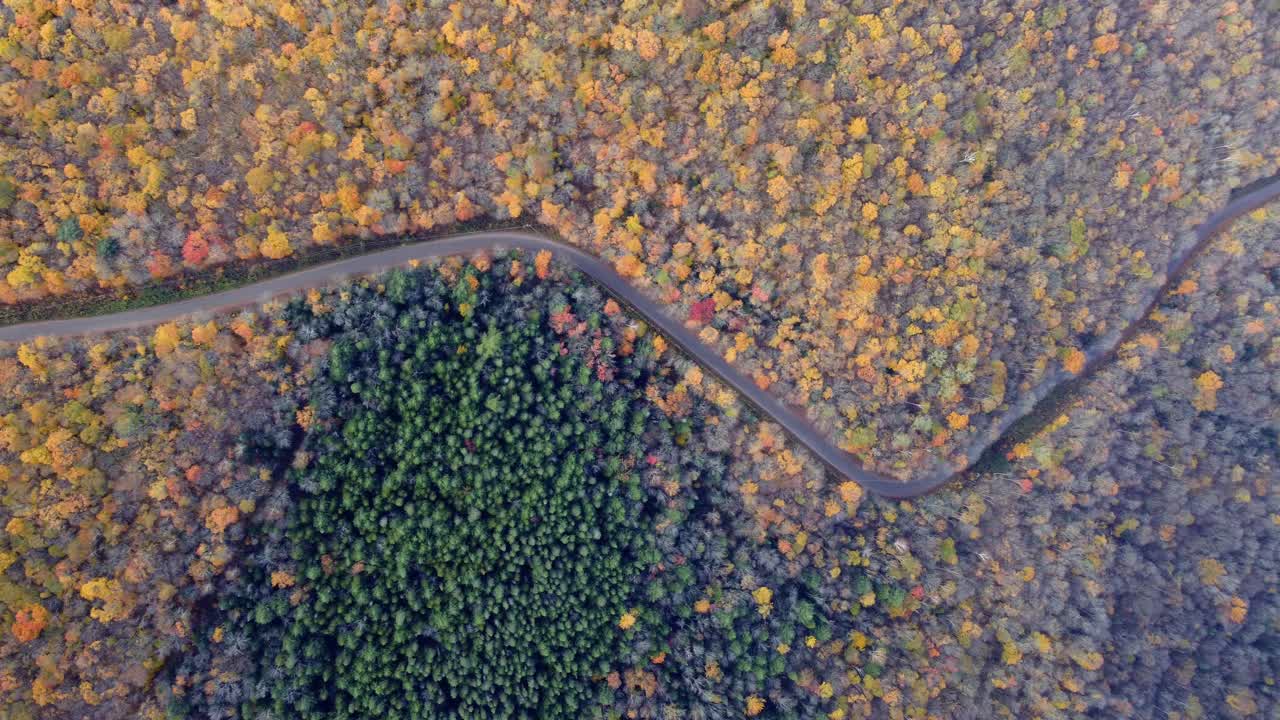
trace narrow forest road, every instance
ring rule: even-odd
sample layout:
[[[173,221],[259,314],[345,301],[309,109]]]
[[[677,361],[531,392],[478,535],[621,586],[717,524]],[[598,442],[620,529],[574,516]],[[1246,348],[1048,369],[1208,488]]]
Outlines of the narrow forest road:
[[[264,301],[278,295],[324,285],[346,276],[373,273],[416,260],[507,249],[546,250],[590,276],[618,300],[673,342],[682,351],[739,393],[752,407],[780,425],[835,472],[862,485],[866,490],[896,500],[925,494],[957,478],[1000,440],[1017,422],[1033,414],[1064,382],[1077,381],[1095,371],[1132,335],[1166,291],[1178,279],[1213,237],[1231,225],[1234,220],[1280,197],[1280,175],[1237,196],[1198,227],[1189,243],[1174,252],[1159,282],[1144,293],[1139,304],[1140,312],[1122,327],[1100,338],[1086,353],[1086,367],[1077,375],[1060,369],[1013,404],[965,452],[966,463],[959,468],[940,462],[923,474],[902,480],[865,469],[853,455],[838,448],[802,417],[731,366],[720,353],[701,342],[684,324],[672,318],[660,305],[616,273],[608,264],[583,250],[530,231],[511,230],[464,233],[335,261],[242,287],[195,298],[108,315],[33,322],[0,327],[0,341],[19,342],[39,336],[68,336],[137,328],[192,314],[231,310]]]

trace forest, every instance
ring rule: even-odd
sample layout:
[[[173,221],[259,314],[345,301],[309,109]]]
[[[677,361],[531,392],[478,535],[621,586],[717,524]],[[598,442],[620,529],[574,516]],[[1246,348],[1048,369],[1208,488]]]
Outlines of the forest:
[[[1258,209],[1216,240],[1146,318],[1133,305],[1202,220],[1245,184],[1280,172],[1280,20],[1272,0],[928,3],[914,0],[680,0],[676,2],[235,0],[2,0],[0,14],[0,299],[5,320],[123,307],[239,282],[273,268],[471,227],[529,226],[601,257],[735,366],[872,468],[902,478],[967,450],[1015,400],[1058,368],[1073,369],[1098,336],[1134,320],[1139,330],[1098,373],[1082,379],[1035,428],[934,494],[894,502],[834,474],[590,280],[542,253],[496,252],[409,265],[243,306],[109,332],[0,344],[0,717],[22,720],[367,718],[853,719],[1260,719],[1280,713],[1280,210]]]
[[[1215,249],[1198,279],[1211,289],[1224,277],[1244,278],[1237,296],[1197,289],[1168,299],[1150,328],[1080,392],[1063,416],[1010,453],[1003,467],[967,474],[962,486],[912,501],[882,501],[833,476],[571,269],[520,255],[455,259],[346,283],[227,317],[195,318],[135,334],[10,346],[0,365],[23,401],[6,409],[5,604],[13,620],[0,683],[14,717],[606,717],[1263,717],[1274,706],[1280,605],[1275,596],[1280,507],[1273,481],[1280,465],[1273,366],[1280,364],[1280,261],[1270,220],[1240,229],[1245,258]],[[1204,368],[1230,355],[1236,370],[1206,384]],[[506,702],[476,706],[475,688]],[[525,413],[528,424],[492,421]]]
[[[616,369],[610,358],[614,338],[598,333],[584,357],[559,341],[550,324],[572,312],[564,299],[491,281],[507,268],[500,266],[482,282],[467,273],[448,288],[436,274],[395,272],[386,279],[386,296],[357,297],[321,315],[302,308],[298,334],[330,345],[310,392],[312,413],[306,437],[291,459],[286,487],[294,501],[284,532],[273,536],[269,519],[253,535],[254,557],[239,583],[220,595],[222,643],[243,649],[255,691],[241,700],[243,716],[269,707],[280,717],[580,717],[597,695],[587,679],[606,674],[620,647],[632,580],[655,562],[649,527],[653,522],[638,473],[647,412],[641,379],[629,361]],[[226,693],[220,692],[196,717],[221,717]]]
[[[687,0],[672,3],[520,1],[496,3],[192,0],[165,3],[11,0],[0,5],[0,114],[8,131],[0,150],[0,302],[22,306],[88,291],[128,295],[150,280],[210,274],[232,262],[262,262],[393,233],[433,233],[473,220],[540,224],[575,245],[595,251],[701,328],[710,342],[875,469],[904,476],[970,447],[1007,399],[1065,365],[1109,326],[1129,320],[1132,302],[1193,223],[1224,203],[1230,188],[1280,171],[1277,29],[1270,0],[1078,4],[1045,0],[1003,0],[977,3]]]

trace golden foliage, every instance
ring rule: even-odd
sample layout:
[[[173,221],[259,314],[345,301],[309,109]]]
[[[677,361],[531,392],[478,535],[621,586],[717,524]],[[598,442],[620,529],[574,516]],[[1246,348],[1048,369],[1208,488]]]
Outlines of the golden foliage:
[[[627,254],[618,259],[615,263],[615,270],[624,277],[638,277],[644,274],[644,265],[633,255]]]
[[[128,597],[120,583],[116,580],[100,577],[84,583],[80,589],[80,596],[89,602],[101,601],[102,605],[91,609],[90,614],[92,618],[104,624],[124,617],[129,613]]]
[[[291,255],[293,251],[286,234],[273,225],[268,231],[266,239],[260,246],[260,250],[264,257],[271,259],[280,259]]]
[[[1217,393],[1224,385],[1223,381],[1219,375],[1212,371],[1205,371],[1195,379],[1197,395],[1193,400],[1193,404],[1196,409],[1203,411],[1211,411],[1217,408]]]
[[[176,323],[170,322],[158,326],[153,336],[153,344],[157,355],[163,356],[171,354],[178,346],[181,340],[179,330]]]

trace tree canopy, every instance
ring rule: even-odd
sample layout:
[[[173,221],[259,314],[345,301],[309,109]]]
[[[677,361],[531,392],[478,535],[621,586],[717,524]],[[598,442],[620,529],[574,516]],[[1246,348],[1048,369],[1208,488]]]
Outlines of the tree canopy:
[[[561,352],[542,312],[518,310],[519,292],[477,311],[467,277],[453,303],[400,340],[351,332],[338,337],[329,352],[329,372],[318,379],[334,397],[326,422],[316,423],[301,445],[309,461],[288,471],[288,484],[298,496],[283,539],[296,585],[272,588],[271,565],[252,567],[246,590],[226,600],[229,624],[253,639],[262,691],[245,702],[272,708],[278,716],[303,718],[436,717],[578,718],[593,700],[595,687],[621,653],[623,617],[636,579],[653,558],[643,491],[631,470],[648,411],[633,383],[604,382],[575,353]],[[388,296],[407,304],[421,296],[420,275],[397,274],[388,278]]]

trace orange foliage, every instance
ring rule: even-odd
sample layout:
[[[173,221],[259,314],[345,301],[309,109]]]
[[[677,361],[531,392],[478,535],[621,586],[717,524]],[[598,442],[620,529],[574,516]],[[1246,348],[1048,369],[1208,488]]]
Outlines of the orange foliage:
[[[1078,349],[1073,349],[1068,354],[1064,362],[1064,367],[1070,372],[1077,375],[1081,373],[1085,366],[1087,358],[1085,354]]]
[[[42,605],[32,604],[19,609],[16,614],[12,629],[13,634],[18,641],[25,643],[37,638],[47,625],[49,618],[49,614]]]
[[[539,279],[546,279],[548,275],[552,253],[547,250],[540,250],[535,257],[535,270],[536,274]]]
[[[226,528],[238,521],[240,517],[240,511],[234,506],[220,507],[210,511],[206,517],[205,522],[206,527],[215,534],[220,534],[224,532]]]
[[[204,262],[209,254],[209,245],[203,234],[198,231],[192,231],[188,235],[186,240],[183,245],[182,254],[184,262],[190,265],[197,266]]]
[[[1112,52],[1119,48],[1120,43],[1119,38],[1115,33],[1108,33],[1093,39],[1093,50],[1095,54],[1102,55]]]

